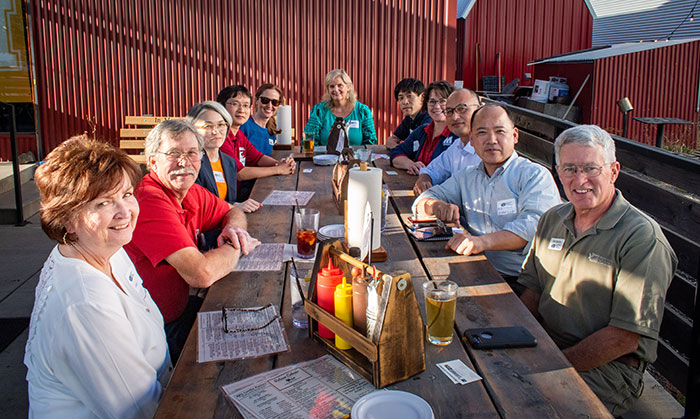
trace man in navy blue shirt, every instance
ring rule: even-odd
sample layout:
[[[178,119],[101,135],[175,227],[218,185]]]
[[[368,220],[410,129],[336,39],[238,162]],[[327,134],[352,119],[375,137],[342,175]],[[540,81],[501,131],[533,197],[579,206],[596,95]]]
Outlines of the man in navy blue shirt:
[[[414,129],[422,125],[431,122],[431,118],[423,108],[425,86],[421,81],[414,78],[405,78],[396,85],[394,90],[394,94],[399,106],[405,117],[392,135],[388,137],[385,143],[386,147],[391,150],[408,137]]]

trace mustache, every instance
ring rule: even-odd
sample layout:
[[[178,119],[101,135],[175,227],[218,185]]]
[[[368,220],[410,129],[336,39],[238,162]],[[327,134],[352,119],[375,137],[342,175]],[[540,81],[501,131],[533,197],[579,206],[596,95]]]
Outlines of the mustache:
[[[175,169],[170,171],[169,174],[175,176],[180,175],[191,174],[196,177],[197,174],[194,169],[187,167],[183,167],[185,168],[181,168]]]

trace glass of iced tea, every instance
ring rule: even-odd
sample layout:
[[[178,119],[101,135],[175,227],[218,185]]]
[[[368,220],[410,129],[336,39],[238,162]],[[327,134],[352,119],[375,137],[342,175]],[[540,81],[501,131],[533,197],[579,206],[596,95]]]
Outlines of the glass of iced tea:
[[[303,149],[304,153],[309,154],[313,153],[315,140],[314,135],[312,134],[303,133]]]
[[[296,233],[297,245],[297,256],[301,258],[308,259],[313,258],[315,254],[317,238],[317,232],[319,227],[320,213],[317,209],[301,208],[295,214]]]
[[[457,284],[451,281],[444,280],[442,281],[427,281],[422,284],[425,296],[426,314],[426,319],[428,327],[428,339],[431,344],[442,346],[447,345],[451,343],[453,336],[454,321],[455,315],[457,291]]]

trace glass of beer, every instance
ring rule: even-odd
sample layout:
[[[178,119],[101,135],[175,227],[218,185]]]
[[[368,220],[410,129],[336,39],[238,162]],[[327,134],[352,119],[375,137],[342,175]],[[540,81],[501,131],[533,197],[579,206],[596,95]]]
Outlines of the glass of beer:
[[[315,139],[313,134],[305,133],[303,133],[303,149],[304,153],[308,154],[312,154],[314,150],[314,147]]]
[[[313,258],[315,254],[317,238],[317,232],[319,227],[320,213],[317,209],[301,208],[295,214],[296,233],[297,245],[297,256],[301,258],[308,259]]]
[[[427,281],[422,284],[425,298],[426,313],[426,317],[428,328],[428,339],[431,344],[442,346],[447,345],[451,343],[453,338],[453,330],[456,306],[457,288],[457,284],[450,281],[445,280],[441,281]]]

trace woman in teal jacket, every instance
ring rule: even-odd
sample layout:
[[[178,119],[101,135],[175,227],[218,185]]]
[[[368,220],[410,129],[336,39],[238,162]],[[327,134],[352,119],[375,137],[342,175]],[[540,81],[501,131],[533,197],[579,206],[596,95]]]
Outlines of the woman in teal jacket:
[[[324,83],[326,91],[322,102],[314,106],[310,112],[309,119],[304,129],[305,134],[313,136],[316,140],[316,145],[326,145],[334,121],[339,117],[344,119],[348,134],[350,145],[376,144],[377,140],[371,109],[357,100],[356,95],[352,81],[345,71],[341,69],[335,69],[326,74]]]

